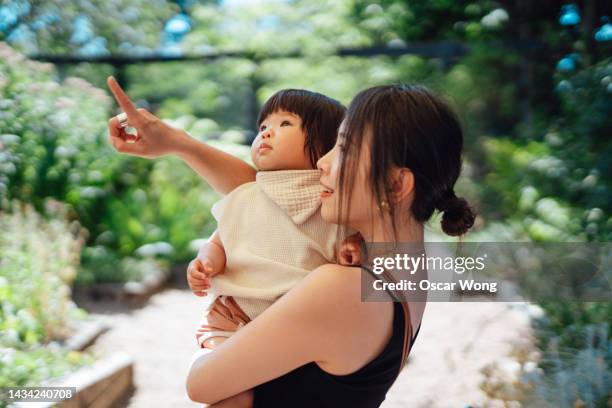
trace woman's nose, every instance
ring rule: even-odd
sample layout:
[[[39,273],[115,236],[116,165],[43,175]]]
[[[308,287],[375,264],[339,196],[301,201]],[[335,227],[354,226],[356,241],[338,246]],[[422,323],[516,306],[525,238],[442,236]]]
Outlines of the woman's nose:
[[[272,132],[271,129],[267,129],[263,131],[261,135],[262,139],[266,139],[271,137]]]
[[[317,162],[317,169],[321,170],[324,173],[328,173],[330,167],[328,158],[330,153],[328,151],[328,153],[321,157]]]

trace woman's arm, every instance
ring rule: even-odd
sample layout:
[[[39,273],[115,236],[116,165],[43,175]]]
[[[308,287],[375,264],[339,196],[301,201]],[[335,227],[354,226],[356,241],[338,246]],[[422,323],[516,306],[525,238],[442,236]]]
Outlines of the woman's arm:
[[[192,138],[184,131],[170,126],[149,112],[143,109],[137,109],[113,77],[109,77],[107,83],[119,105],[126,114],[130,125],[137,129],[139,137],[135,143],[129,143],[121,138],[121,128],[118,120],[115,116],[108,121],[109,135],[109,142],[119,152],[145,158],[155,158],[170,154],[175,155],[183,160],[217,191],[221,194],[227,194],[241,184],[255,180],[255,169],[240,159]]]
[[[187,380],[187,391],[190,398],[197,402],[213,404],[285,374],[313,360],[330,371],[341,371],[352,372],[364,365],[384,347],[385,335],[390,326],[390,320],[384,310],[392,310],[386,303],[360,302],[361,282],[359,269],[343,267],[336,265],[326,265],[316,269],[254,320],[245,326],[211,353],[200,352],[193,358]]]

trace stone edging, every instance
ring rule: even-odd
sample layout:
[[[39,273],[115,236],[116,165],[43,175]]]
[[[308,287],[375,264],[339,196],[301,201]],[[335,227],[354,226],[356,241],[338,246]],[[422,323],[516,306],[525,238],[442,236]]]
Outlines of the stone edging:
[[[96,362],[91,366],[82,368],[59,381],[48,384],[48,386],[67,387],[77,387],[77,393],[72,399],[59,402],[22,402],[14,404],[14,408],[47,408],[51,407],[64,408],[75,408],[96,407],[100,408],[113,407],[119,401],[123,399],[134,390],[133,377],[133,359],[125,353],[115,353]]]
[[[147,300],[166,285],[171,275],[169,269],[164,271],[147,277],[143,281],[139,282],[111,283],[99,283],[87,286],[77,286],[73,287],[73,297],[80,298],[84,297],[98,300],[106,298],[115,300],[126,301],[132,303],[141,303]]]
[[[98,319],[88,319],[77,326],[76,333],[68,338],[63,345],[66,349],[73,351],[82,351],[93,344],[99,336],[106,332],[110,329],[109,325]]]

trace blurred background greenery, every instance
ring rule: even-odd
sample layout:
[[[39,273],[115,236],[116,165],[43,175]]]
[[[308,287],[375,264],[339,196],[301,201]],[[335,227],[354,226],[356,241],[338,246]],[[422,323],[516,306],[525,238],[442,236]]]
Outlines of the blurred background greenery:
[[[209,208],[219,197],[177,158],[166,158],[153,161],[117,154],[106,141],[106,120],[117,111],[105,87],[105,77],[115,75],[138,104],[196,137],[247,159],[259,106],[274,92],[284,87],[301,87],[327,94],[347,104],[358,91],[371,85],[401,82],[425,84],[448,98],[460,114],[466,132],[465,169],[457,189],[480,211],[473,237],[485,241],[609,241],[612,236],[612,78],[610,6],[606,1],[519,1],[275,0],[263,1],[129,0],[3,0],[0,7],[0,219],[2,223],[0,338],[0,385],[35,383],[41,376],[6,374],[16,358],[5,350],[30,350],[62,337],[44,328],[52,309],[18,303],[27,281],[40,286],[41,295],[57,285],[69,286],[143,279],[149,261],[183,262],[193,258],[198,241],[214,229]],[[593,327],[605,327],[606,334],[592,340],[592,348],[604,350],[606,376],[611,381],[610,304],[544,304],[549,323],[541,328],[543,350],[553,340],[573,349],[588,347],[584,334]],[[40,223],[66,223],[69,227],[44,235],[45,227],[28,226],[38,242],[77,241],[79,250],[59,251],[59,262],[70,264],[75,273],[66,273],[66,267],[20,262],[34,252],[20,226],[30,218]],[[567,398],[601,402],[610,396],[581,393]],[[548,365],[545,375],[555,376],[561,370]],[[438,223],[435,218],[428,227],[436,232]]]

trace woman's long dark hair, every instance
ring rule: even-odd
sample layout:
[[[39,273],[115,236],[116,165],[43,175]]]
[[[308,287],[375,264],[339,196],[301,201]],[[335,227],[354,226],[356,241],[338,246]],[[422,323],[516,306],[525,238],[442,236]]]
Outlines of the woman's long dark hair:
[[[473,224],[475,216],[466,200],[456,196],[453,188],[461,170],[461,154],[463,146],[463,135],[458,119],[448,105],[423,86],[411,85],[393,85],[369,88],[359,93],[350,104],[345,120],[341,158],[339,177],[338,224],[347,226],[351,185],[355,179],[361,150],[365,143],[369,143],[371,166],[367,182],[380,210],[389,212],[393,222],[394,244],[397,244],[396,207],[390,198],[391,184],[389,177],[392,167],[409,168],[414,176],[414,196],[410,211],[418,222],[426,222],[436,209],[443,211],[442,230],[449,235],[463,235]],[[413,337],[413,331],[408,303],[404,293],[400,290],[400,300],[404,313],[405,330],[402,357],[398,373],[406,362]],[[389,282],[398,282],[389,270],[385,270],[380,277]],[[365,138],[369,132],[372,138]]]
[[[453,188],[460,174],[462,162],[463,134],[457,117],[446,103],[422,85],[393,85],[369,88],[359,93],[350,104],[345,121],[342,161],[339,174],[340,196],[338,202],[339,225],[347,225],[349,192],[357,170],[357,160],[365,143],[369,143],[371,168],[368,182],[379,208],[388,208],[391,218],[395,221],[396,209],[389,195],[391,181],[388,177],[393,166],[409,168],[415,177],[414,194],[411,211],[417,222],[426,222],[437,208],[443,213],[442,229],[446,234],[455,236],[464,234],[473,225],[475,214],[465,199],[456,196]],[[397,224],[393,223],[394,235],[397,239]],[[371,131],[371,140],[366,139],[367,130]]]

